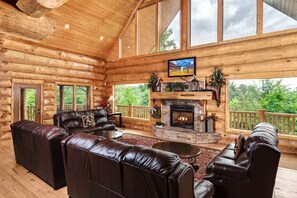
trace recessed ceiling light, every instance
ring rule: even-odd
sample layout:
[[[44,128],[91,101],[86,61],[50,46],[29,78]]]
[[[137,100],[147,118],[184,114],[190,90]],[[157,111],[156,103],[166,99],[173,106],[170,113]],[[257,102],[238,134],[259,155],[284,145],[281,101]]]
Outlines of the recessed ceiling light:
[[[128,49],[130,49],[130,46],[127,46]]]
[[[99,39],[102,40],[104,39],[104,36],[100,36]]]
[[[69,29],[70,27],[70,25],[69,24],[65,24],[64,27],[65,29]]]

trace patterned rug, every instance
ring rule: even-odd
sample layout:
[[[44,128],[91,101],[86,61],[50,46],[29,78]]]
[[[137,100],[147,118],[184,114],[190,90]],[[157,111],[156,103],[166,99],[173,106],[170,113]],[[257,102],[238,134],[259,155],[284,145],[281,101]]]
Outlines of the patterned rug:
[[[202,180],[204,173],[205,175],[206,165],[221,151],[199,146],[201,151],[201,153],[200,155],[196,157],[196,162],[199,166],[200,167],[198,171],[195,173],[194,178],[195,176],[195,181]],[[158,142],[162,142],[165,140],[162,140],[155,138],[148,137],[137,135],[126,133],[125,133],[121,139],[120,141],[130,144],[135,145],[141,145],[149,147],[152,147],[152,145]],[[181,159],[186,163],[187,163],[187,160],[185,159]]]

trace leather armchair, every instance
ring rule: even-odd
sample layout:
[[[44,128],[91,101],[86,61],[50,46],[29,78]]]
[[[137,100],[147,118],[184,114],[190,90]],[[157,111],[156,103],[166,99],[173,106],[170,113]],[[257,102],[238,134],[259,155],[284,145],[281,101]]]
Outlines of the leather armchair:
[[[270,198],[272,197],[275,180],[280,157],[280,153],[278,149],[278,144],[277,129],[268,123],[261,123],[254,128],[250,136],[246,141],[245,147],[237,159],[234,154],[234,144],[230,144],[215,157],[208,165],[206,170],[207,174],[204,179],[211,181],[214,185],[216,190],[214,197],[222,197],[235,198],[239,197],[244,198]]]

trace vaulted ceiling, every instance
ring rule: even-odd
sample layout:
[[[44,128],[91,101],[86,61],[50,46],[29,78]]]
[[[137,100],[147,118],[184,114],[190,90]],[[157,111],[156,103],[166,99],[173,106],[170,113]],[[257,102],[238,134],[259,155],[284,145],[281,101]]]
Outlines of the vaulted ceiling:
[[[60,7],[49,12],[41,18],[48,18],[56,21],[55,31],[47,36],[39,42],[50,47],[86,55],[103,58],[106,59],[115,42],[125,25],[125,24],[139,1],[135,0],[107,0],[109,1],[101,0],[90,0],[86,1],[80,0],[70,0]],[[8,4],[1,3],[0,8],[0,13],[3,6],[12,6]],[[21,11],[16,8],[12,8],[17,12],[21,12]],[[7,0],[10,3],[17,1]],[[14,18],[14,15],[9,16]],[[5,12],[9,14],[11,12]],[[68,26],[70,28],[64,28]],[[26,17],[23,13],[22,14]]]

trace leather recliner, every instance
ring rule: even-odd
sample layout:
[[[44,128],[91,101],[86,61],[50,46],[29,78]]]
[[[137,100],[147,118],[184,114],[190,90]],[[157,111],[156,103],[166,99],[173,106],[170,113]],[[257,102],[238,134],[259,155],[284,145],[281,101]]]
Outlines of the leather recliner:
[[[98,109],[82,111],[78,111],[62,112],[54,115],[53,117],[54,121],[54,125],[61,127],[65,129],[69,135],[80,133],[92,133],[95,131],[111,130],[115,130],[116,128],[113,122],[109,121],[107,112],[104,109],[100,108]],[[83,128],[82,119],[83,114],[84,115],[90,115],[94,116],[95,120],[95,126],[86,128]]]
[[[66,131],[59,127],[47,125],[43,125],[30,121],[24,120],[11,124],[11,128],[16,162],[32,172],[50,185],[55,189],[65,186],[65,178],[62,155],[60,143],[63,139],[67,137]]]
[[[86,197],[123,198],[185,198],[212,197],[214,190],[213,185],[206,180],[194,185],[194,174],[191,166],[180,161],[179,157],[175,154],[159,150],[141,146],[134,146],[96,136],[89,134],[82,133],[67,137],[61,142],[67,185],[68,195],[73,198]]]
[[[247,139],[244,147],[238,158],[235,157],[234,150],[234,144],[228,144],[207,166],[206,173],[208,174],[203,178],[210,181],[214,184],[216,190],[214,197],[231,198],[270,198],[272,197],[280,156],[280,152],[278,149],[278,136],[277,134],[278,130],[270,124],[266,123],[259,123],[253,130],[251,134]]]

